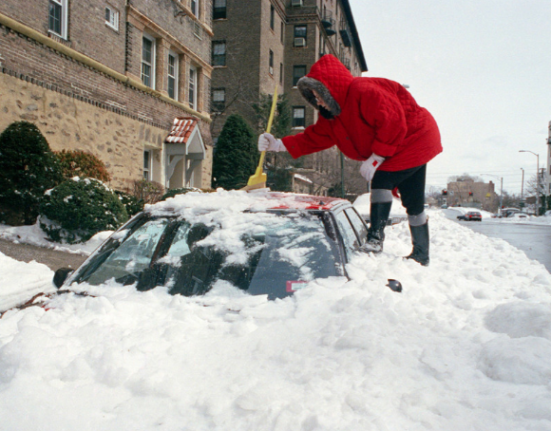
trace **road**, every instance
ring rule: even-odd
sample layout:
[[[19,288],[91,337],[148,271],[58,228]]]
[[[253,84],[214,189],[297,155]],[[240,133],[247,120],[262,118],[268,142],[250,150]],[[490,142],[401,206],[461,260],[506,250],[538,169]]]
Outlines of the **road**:
[[[512,245],[524,251],[529,258],[540,261],[551,273],[551,226],[547,225],[530,225],[524,224],[502,223],[482,220],[482,222],[467,222],[459,221],[457,222],[489,237],[500,238],[508,242]]]
[[[16,244],[12,242],[0,239],[0,252],[19,261],[27,262],[34,261],[45,264],[53,270],[63,267],[77,268],[88,257],[85,256],[57,251],[46,248],[23,244]]]

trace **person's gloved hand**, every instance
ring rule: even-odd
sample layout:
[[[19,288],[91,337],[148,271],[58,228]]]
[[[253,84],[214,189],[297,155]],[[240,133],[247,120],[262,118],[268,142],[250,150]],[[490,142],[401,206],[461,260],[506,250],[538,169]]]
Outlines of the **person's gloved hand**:
[[[286,148],[281,140],[282,139],[276,139],[272,134],[268,133],[264,133],[259,136],[258,143],[258,149],[260,152],[264,151],[268,151],[277,152],[286,151]]]
[[[360,173],[368,182],[372,180],[376,170],[382,164],[385,159],[384,157],[377,155],[374,152],[367,160],[363,162],[360,168]]]

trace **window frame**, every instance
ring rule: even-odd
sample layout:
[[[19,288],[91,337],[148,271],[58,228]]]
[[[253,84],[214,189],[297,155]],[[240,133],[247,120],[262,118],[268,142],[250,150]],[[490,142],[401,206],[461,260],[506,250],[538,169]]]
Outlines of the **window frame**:
[[[308,26],[305,24],[298,24],[300,25],[295,25],[293,31],[293,46],[296,47],[305,47],[307,46],[308,38],[307,40]],[[296,40],[302,38],[303,38],[305,42],[304,45],[305,46],[297,45]],[[301,35],[302,31],[298,32],[296,30],[304,28],[304,33],[305,34]]]
[[[225,40],[219,40],[217,41],[212,41],[212,57],[211,61],[213,67],[226,67],[227,63],[227,44]],[[215,54],[215,45],[219,45],[224,47],[224,53],[222,54]],[[223,58],[223,64],[215,64],[215,58]]]
[[[168,96],[174,100],[178,101],[178,96],[179,84],[178,80],[179,72],[179,56],[176,52],[169,50],[167,60],[167,90]],[[171,97],[170,90],[170,82],[173,78],[173,94]],[[174,59],[173,70],[173,75],[171,75],[171,64],[170,59],[172,58]]]
[[[213,20],[226,19],[227,19],[227,0],[214,0],[213,3]],[[218,6],[217,8],[216,3],[219,2],[223,3],[223,6]],[[217,13],[224,16],[217,16],[216,17]]]
[[[305,65],[294,65],[293,68],[293,87],[296,87],[299,79],[307,75],[307,66]],[[296,71],[300,68],[304,68],[304,74],[299,77],[298,76],[296,73]]]
[[[198,69],[195,65],[190,65],[188,71],[188,81],[187,85],[188,91],[188,103],[191,109],[197,110],[198,97]]]
[[[68,0],[49,0],[48,5],[49,5],[48,14],[48,32],[53,34],[63,39],[67,40],[68,32]],[[52,5],[57,5],[60,9],[60,16],[59,20],[60,24],[60,32],[52,28]]]
[[[142,38],[141,74],[142,83],[150,88],[155,89],[156,57],[156,39],[146,33],[143,33]],[[151,43],[151,59],[149,65],[144,59],[144,43],[145,39]],[[150,86],[144,80],[144,65],[150,67],[151,72],[150,73]]]
[[[222,87],[220,88],[213,88],[212,91],[211,101],[212,105],[212,111],[215,112],[220,112],[224,110],[226,106],[225,107],[226,99],[226,89]],[[219,101],[215,100],[214,96],[216,92],[223,92],[223,100]]]
[[[306,107],[304,106],[293,106],[292,109],[292,128],[300,128],[298,127],[304,128],[306,123],[305,118],[306,111]],[[296,124],[296,119],[301,117],[296,117],[295,115],[295,111],[300,111],[298,110],[302,110],[303,114],[302,119],[302,124]]]
[[[270,48],[269,53],[269,71],[270,75],[274,76],[274,53]]]
[[[200,0],[190,0],[190,9],[193,15],[198,19],[200,18]],[[194,10],[195,8],[195,12]]]
[[[120,15],[119,12],[109,5],[106,5],[105,8],[106,16],[107,14],[108,10],[110,15],[109,19],[105,16],[105,24],[114,30],[118,32],[119,30],[119,19]],[[113,17],[113,19],[110,18]]]
[[[147,149],[144,149],[143,156],[143,176],[144,180],[148,181],[152,181],[153,170],[152,167],[152,151]]]

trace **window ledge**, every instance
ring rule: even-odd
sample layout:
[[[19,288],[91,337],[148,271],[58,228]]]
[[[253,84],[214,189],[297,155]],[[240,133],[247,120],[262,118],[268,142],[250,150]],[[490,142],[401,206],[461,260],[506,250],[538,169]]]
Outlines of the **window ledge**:
[[[120,34],[119,28],[116,27],[107,22],[105,22],[106,27],[107,27],[112,30],[118,34]]]

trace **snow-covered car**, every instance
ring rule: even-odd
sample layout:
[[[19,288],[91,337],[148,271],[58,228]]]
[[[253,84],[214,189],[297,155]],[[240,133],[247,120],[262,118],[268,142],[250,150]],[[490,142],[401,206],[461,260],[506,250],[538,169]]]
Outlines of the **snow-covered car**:
[[[458,221],[459,220],[470,221],[482,221],[482,216],[480,212],[475,211],[471,211],[461,215],[457,216]]]
[[[188,193],[151,206],[124,225],[107,240],[73,273],[68,269],[60,269],[55,273],[54,282],[62,291],[76,285],[100,285],[112,280],[124,285],[135,284],[138,290],[144,291],[164,285],[171,294],[202,295],[218,285],[229,285],[252,294],[267,294],[270,299],[287,297],[312,279],[346,275],[345,264],[366,240],[366,225],[349,201],[335,198],[271,192],[248,193],[220,191],[214,193]]]

